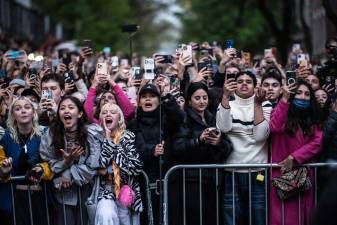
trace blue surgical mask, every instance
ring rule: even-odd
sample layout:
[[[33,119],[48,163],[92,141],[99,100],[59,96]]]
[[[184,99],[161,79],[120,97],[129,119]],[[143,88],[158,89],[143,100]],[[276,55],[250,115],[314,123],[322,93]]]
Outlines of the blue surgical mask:
[[[310,100],[300,99],[295,98],[295,100],[294,98],[292,102],[297,108],[302,109],[307,109],[310,105]]]

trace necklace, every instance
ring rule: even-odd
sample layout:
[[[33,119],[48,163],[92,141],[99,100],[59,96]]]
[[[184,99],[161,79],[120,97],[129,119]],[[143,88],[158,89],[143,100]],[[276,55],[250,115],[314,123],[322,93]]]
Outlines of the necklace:
[[[28,151],[27,145],[27,141],[28,143],[29,137],[31,135],[23,135],[19,133],[18,132],[18,136],[20,140],[20,142],[24,145],[23,148],[26,155]]]

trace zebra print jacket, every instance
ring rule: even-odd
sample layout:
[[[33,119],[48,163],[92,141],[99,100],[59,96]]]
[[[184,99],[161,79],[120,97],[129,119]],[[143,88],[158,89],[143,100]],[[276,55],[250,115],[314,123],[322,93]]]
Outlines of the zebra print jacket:
[[[111,140],[103,139],[102,150],[99,161],[101,168],[107,168],[112,165],[112,161],[115,161],[118,166],[120,167],[121,185],[127,184],[134,190],[135,194],[135,201],[131,207],[134,211],[138,212],[142,212],[143,208],[140,191],[140,186],[138,181],[138,177],[141,172],[143,165],[137,152],[135,146],[135,134],[128,130],[124,132],[119,144],[115,144],[111,142]],[[114,191],[113,184],[109,183],[104,176],[103,179],[101,179],[98,199],[110,199],[117,200]],[[111,173],[113,177],[113,173],[109,172]]]

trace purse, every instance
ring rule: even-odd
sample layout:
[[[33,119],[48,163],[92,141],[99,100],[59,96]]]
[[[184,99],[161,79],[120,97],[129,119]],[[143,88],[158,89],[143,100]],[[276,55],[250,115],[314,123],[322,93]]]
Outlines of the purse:
[[[95,223],[95,218],[97,206],[98,201],[98,197],[100,186],[100,177],[98,174],[95,179],[95,182],[92,191],[91,195],[90,195],[85,203],[87,210],[89,222],[90,225],[94,225]]]
[[[312,183],[309,176],[308,175],[308,169],[305,167],[299,167],[281,175],[278,177],[272,179],[272,185],[277,189],[277,193],[280,199],[283,200],[289,199],[291,197],[296,195],[301,192],[307,191],[308,190],[312,187]]]
[[[123,206],[127,208],[132,207],[130,206],[134,203],[135,197],[135,193],[129,185],[123,185],[121,188],[118,198],[118,200]]]

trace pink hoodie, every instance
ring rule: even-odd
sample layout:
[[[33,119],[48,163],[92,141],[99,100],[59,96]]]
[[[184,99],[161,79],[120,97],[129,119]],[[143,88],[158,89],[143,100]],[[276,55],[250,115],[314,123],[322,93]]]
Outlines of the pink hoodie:
[[[135,108],[131,103],[128,98],[124,93],[120,86],[116,84],[112,89],[118,105],[119,105],[124,115],[124,118],[126,123],[132,119],[134,119],[133,118],[135,114]],[[94,117],[94,104],[96,97],[96,88],[92,87],[90,87],[88,93],[87,98],[84,104],[84,109],[89,121],[100,125],[100,121],[95,118]]]

